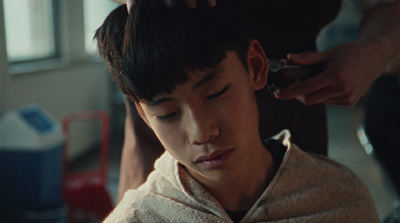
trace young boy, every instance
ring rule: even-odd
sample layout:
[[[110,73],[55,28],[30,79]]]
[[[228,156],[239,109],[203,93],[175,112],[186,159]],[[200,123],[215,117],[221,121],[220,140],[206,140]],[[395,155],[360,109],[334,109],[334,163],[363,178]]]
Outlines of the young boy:
[[[207,6],[206,1],[200,2],[196,10],[188,10],[182,0],[167,8],[161,0],[139,0],[133,7],[129,16],[125,6],[121,6],[112,12],[96,33],[100,55],[106,60],[116,84],[127,97],[134,101],[140,115],[161,141],[166,151],[156,163],[154,170],[143,185],[136,190],[130,190],[105,222],[380,222],[368,190],[351,171],[337,163],[321,156],[307,154],[290,142],[290,133],[284,130],[272,139],[262,141],[258,131],[258,115],[254,92],[265,87],[268,71],[268,62],[259,42],[248,37],[245,23],[229,0],[220,0],[214,8]]]

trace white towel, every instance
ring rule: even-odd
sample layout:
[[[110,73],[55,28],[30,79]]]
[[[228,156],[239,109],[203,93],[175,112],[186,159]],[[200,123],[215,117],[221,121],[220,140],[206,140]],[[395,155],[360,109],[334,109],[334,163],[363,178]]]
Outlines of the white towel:
[[[242,220],[242,222],[325,222],[352,222],[379,222],[379,218],[368,190],[354,174],[347,168],[323,156],[311,155],[304,152],[295,145],[290,143],[290,135],[289,131],[283,131],[275,137],[283,142],[288,148],[280,167],[271,182],[262,195]],[[167,151],[156,161],[155,168],[143,185],[136,190],[130,190],[125,193],[124,197],[120,203],[104,222],[232,222],[224,209],[214,197],[209,193],[193,178],[187,172]]]

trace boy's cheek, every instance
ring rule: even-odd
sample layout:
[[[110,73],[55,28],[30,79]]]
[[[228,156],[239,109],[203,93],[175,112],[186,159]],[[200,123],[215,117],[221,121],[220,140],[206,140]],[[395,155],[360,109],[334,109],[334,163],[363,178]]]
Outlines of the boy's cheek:
[[[151,122],[152,128],[155,133],[159,139],[163,144],[169,144],[172,142],[177,142],[178,140],[179,135],[181,135],[177,126],[170,124],[166,125],[168,124],[159,123],[156,119],[154,122]]]

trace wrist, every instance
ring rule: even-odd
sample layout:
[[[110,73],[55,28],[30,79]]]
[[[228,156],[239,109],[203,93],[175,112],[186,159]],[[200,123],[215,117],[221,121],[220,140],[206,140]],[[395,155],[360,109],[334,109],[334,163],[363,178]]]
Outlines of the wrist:
[[[392,58],[396,55],[396,51],[392,48],[390,44],[382,38],[371,38],[367,39],[364,39],[359,41],[365,44],[372,50],[368,51],[370,52],[380,56],[378,57],[380,61],[380,62],[386,66]]]

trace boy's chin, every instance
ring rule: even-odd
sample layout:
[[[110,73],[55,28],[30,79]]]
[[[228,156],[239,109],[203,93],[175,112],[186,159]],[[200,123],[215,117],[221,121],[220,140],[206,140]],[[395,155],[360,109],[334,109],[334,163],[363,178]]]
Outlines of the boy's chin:
[[[235,172],[234,169],[230,168],[226,166],[226,167],[215,169],[210,169],[200,168],[196,170],[193,169],[188,167],[185,167],[188,172],[193,178],[202,183],[206,182],[215,184],[219,184],[232,183],[232,179],[233,179],[232,173]]]

